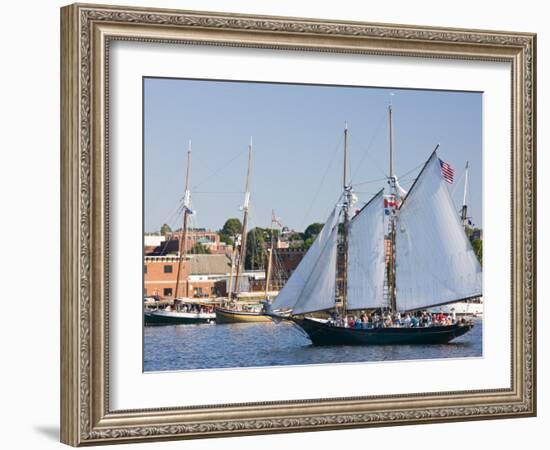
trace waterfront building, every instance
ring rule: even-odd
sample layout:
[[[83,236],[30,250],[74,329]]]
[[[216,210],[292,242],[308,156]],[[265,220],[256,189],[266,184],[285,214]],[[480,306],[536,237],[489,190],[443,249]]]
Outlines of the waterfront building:
[[[203,229],[191,229],[187,231],[186,247],[188,253],[191,253],[194,246],[199,244],[210,252],[210,254],[229,255],[232,253],[233,247],[220,241],[219,234],[214,231]],[[155,256],[176,255],[179,248],[179,241],[182,234],[178,231],[168,233],[164,236],[156,236],[144,235],[145,256]],[[153,238],[162,238],[162,240],[156,240]],[[156,242],[156,245],[151,245]]]
[[[224,295],[225,284],[230,272],[230,260],[224,254],[198,254],[196,255],[188,255],[182,266],[182,271],[180,277],[182,289],[180,290],[182,297],[197,298],[210,298]],[[144,258],[144,296],[157,296],[164,299],[173,300],[178,267],[178,255],[149,255]]]

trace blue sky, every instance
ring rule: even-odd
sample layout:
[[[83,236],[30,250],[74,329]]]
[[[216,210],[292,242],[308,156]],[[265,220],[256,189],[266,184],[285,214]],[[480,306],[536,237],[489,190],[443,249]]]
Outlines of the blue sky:
[[[407,189],[436,145],[440,143],[439,156],[455,168],[455,184],[450,187],[458,209],[462,203],[464,165],[470,161],[470,191],[468,202],[473,222],[481,227],[482,171],[482,93],[374,88],[146,78],[144,84],[144,210],[145,232],[158,231],[165,221],[173,227],[181,227],[181,218],[175,212],[183,195],[188,141],[192,141],[191,187],[193,208],[196,212],[191,226],[219,229],[228,217],[241,217],[249,139],[253,139],[251,226],[269,226],[272,208],[283,224],[300,231],[313,222],[323,222],[342,190],[343,132],[345,121],[349,128],[349,161],[352,182],[361,204],[386,184],[382,180],[388,173],[388,103],[393,103],[395,168],[402,185]]]

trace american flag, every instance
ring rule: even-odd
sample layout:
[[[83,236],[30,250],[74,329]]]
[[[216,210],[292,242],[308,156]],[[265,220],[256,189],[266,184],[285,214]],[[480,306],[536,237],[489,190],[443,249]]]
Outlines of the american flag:
[[[454,169],[446,162],[440,159],[439,160],[442,174],[445,180],[446,181],[451,184],[454,182]]]

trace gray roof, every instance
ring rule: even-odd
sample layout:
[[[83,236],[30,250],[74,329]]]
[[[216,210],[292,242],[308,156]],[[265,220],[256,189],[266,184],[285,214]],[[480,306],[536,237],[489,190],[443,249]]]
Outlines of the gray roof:
[[[195,255],[190,255],[190,275],[224,275],[230,272],[230,259],[224,254],[199,254]]]

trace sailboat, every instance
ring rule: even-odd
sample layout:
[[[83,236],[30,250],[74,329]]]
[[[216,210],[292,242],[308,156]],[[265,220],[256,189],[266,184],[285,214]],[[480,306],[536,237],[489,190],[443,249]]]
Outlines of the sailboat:
[[[263,305],[256,302],[252,303],[237,302],[241,287],[241,274],[244,270],[246,251],[247,232],[250,202],[250,184],[252,160],[252,139],[248,147],[248,161],[244,203],[242,208],[243,212],[243,217],[242,228],[240,238],[236,240],[234,253],[232,257],[231,273],[229,280],[229,285],[228,301],[226,305],[215,307],[216,323],[263,322],[272,322],[272,318],[264,314]],[[237,259],[235,281],[233,284],[233,270],[235,261]],[[233,292],[233,285],[235,288],[235,292]]]
[[[343,192],[314,242],[269,308],[269,314],[282,320],[291,320],[305,332],[314,345],[369,345],[436,344],[446,343],[472,330],[473,322],[463,320],[422,326],[414,319],[427,308],[481,296],[481,268],[454,208],[452,199],[441,169],[441,163],[437,153],[439,145],[432,152],[408,192],[400,188],[393,166],[393,149],[392,108],[390,104],[389,108],[390,162],[387,192],[382,188],[351,218],[350,210],[355,196],[347,176],[347,124],[344,131],[344,163]],[[351,327],[347,316],[362,313],[363,319]],[[338,265],[338,241],[340,233],[342,248],[341,261]],[[386,213],[389,217],[385,225]]]
[[[196,302],[184,297],[179,297],[180,290],[182,283],[181,277],[183,264],[187,257],[187,240],[189,216],[193,214],[191,207],[191,196],[189,186],[191,163],[191,142],[189,142],[189,146],[187,154],[187,164],[183,205],[183,224],[179,239],[179,254],[174,296],[174,305],[163,309],[144,309],[144,320],[146,324],[177,324],[200,323],[212,323],[216,318],[213,306],[203,302]]]

